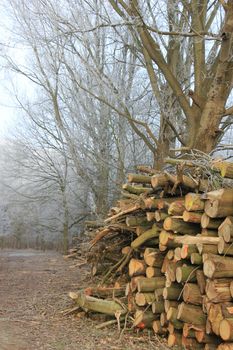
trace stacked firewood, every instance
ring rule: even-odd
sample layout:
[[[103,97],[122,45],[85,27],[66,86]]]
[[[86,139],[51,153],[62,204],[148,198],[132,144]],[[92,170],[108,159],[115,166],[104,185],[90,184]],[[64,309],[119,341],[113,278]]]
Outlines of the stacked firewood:
[[[119,323],[129,314],[133,316],[133,326],[139,328],[152,328],[156,334],[165,336],[169,347],[175,346],[188,349],[223,350],[233,349],[233,187],[216,189],[214,178],[194,177],[183,169],[178,169],[176,174],[169,172],[159,173],[145,167],[138,167],[143,174],[128,174],[128,184],[123,185],[123,197],[110,212],[110,216],[104,221],[104,227],[100,227],[91,243],[93,250],[101,241],[102,248],[107,240],[118,237],[117,259],[103,275],[102,285],[69,295],[84,309],[116,316]],[[223,177],[233,178],[233,163],[219,162],[212,166],[213,171],[220,171]],[[108,288],[105,284],[110,277],[113,284]],[[193,167],[186,160],[186,167]],[[112,247],[108,240],[108,246]],[[119,247],[121,256],[119,259]]]

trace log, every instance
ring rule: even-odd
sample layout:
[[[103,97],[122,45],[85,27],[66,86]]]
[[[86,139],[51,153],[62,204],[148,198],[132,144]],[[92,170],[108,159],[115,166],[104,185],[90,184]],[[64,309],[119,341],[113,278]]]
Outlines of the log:
[[[164,307],[164,303],[160,301],[159,302],[155,302],[155,300],[152,304],[152,312],[155,314],[160,314],[165,311]]]
[[[125,293],[126,285],[122,286],[110,287],[89,287],[85,289],[84,290],[83,292],[85,295],[92,296],[99,298],[105,298],[120,297],[125,295]]]
[[[183,290],[182,285],[175,283],[171,283],[173,284],[169,287],[165,287],[163,291],[163,295],[164,299],[173,300],[182,300],[182,292]]]
[[[162,312],[160,315],[160,322],[161,326],[165,327],[169,324],[168,323],[166,312]]]
[[[196,306],[189,304],[187,304],[183,302],[178,307],[178,312],[177,319],[187,323],[191,323],[197,325],[205,325],[206,321],[206,316],[200,306]]]
[[[204,349],[205,350],[217,350],[218,346],[217,344],[210,344],[206,343]]]
[[[174,300],[166,300],[168,299],[164,300],[164,304],[165,312],[167,313],[170,307],[177,308],[178,308],[179,302]]]
[[[194,338],[187,338],[183,336],[182,337],[182,345],[183,345],[185,349],[189,350],[193,350],[193,349],[197,350],[201,349],[203,350],[203,345],[197,342],[198,341]]]
[[[149,266],[146,269],[146,276],[147,278],[158,277],[162,276],[161,269],[157,267]]]
[[[167,333],[167,329],[160,324],[162,323],[158,320],[154,320],[156,321],[153,321],[152,327],[154,332],[156,333],[154,334],[161,335],[165,335]]]
[[[172,231],[176,233],[187,234],[195,234],[201,231],[199,225],[187,223],[182,220],[171,217],[167,217],[164,222],[164,226],[163,224],[164,229],[168,231]]]
[[[100,299],[86,295],[83,293],[76,293],[70,292],[69,295],[81,308],[85,310],[92,311],[109,315],[114,316],[115,316],[116,312],[120,312],[121,314],[125,314],[126,312],[126,308],[123,308],[123,306],[116,302],[111,300],[106,300]]]
[[[168,214],[171,215],[176,215],[180,216],[183,215],[184,210],[185,212],[184,200],[177,200],[173,202],[169,205],[168,210]]]
[[[229,216],[225,218],[225,219],[219,227],[218,230],[218,234],[223,237],[225,242],[231,242],[233,238],[233,217]]]
[[[151,176],[143,175],[139,174],[135,174],[129,173],[127,176],[127,178],[128,182],[133,183],[150,184],[151,184]]]
[[[218,245],[206,244],[196,244],[197,248],[199,252],[199,254],[203,254],[202,255],[206,253],[217,254],[218,254]],[[219,240],[220,242],[220,237]]]
[[[181,247],[177,247],[176,249],[175,247],[174,254],[174,260],[176,261],[180,261],[182,259],[181,256]]]
[[[172,333],[174,334],[169,334],[167,342],[169,348],[171,348],[175,346],[176,350],[177,348],[177,346],[182,346],[182,335],[180,333],[176,332]]]
[[[230,292],[233,300],[233,280],[230,284]]]
[[[159,222],[163,221],[170,215],[168,214],[167,213],[160,210],[156,210],[155,213],[155,219],[158,223]]]
[[[162,267],[164,257],[158,249],[150,248],[146,248],[144,252],[144,259],[147,265],[150,266],[160,268]]]
[[[154,293],[155,297],[155,301],[163,301],[163,288],[157,288],[159,289],[155,289]]]
[[[176,280],[178,283],[185,282],[195,282],[196,280],[196,272],[199,267],[189,266],[183,266],[181,267],[177,267],[176,272]]]
[[[134,194],[139,195],[143,193],[149,193],[153,190],[150,188],[139,186],[133,186],[129,184],[123,184],[122,187],[122,189],[129,192],[130,193]]]
[[[177,319],[177,316],[178,312],[177,308],[171,307],[170,307],[167,313],[167,318],[169,322],[173,324],[175,329],[182,329],[183,325],[182,322]]]
[[[173,251],[172,249],[168,251],[166,255],[166,258],[169,260],[173,260],[175,252],[174,254],[174,249]]]
[[[143,165],[139,165],[136,167],[138,171],[148,174],[155,174],[159,173],[159,171],[155,169],[148,166]]]
[[[219,171],[222,177],[231,178],[232,180],[233,176],[233,163],[221,160],[214,160],[211,165],[212,167],[215,171]]]
[[[195,305],[202,305],[202,303],[203,299],[198,285],[191,283],[186,283],[184,287],[183,294],[183,299],[185,303],[190,304],[188,303]]]
[[[148,328],[152,328],[153,324],[153,321],[156,320],[156,316],[151,312],[153,311],[147,310],[148,311],[141,310],[137,310],[134,315],[134,317],[133,326],[141,329]]]
[[[221,219],[213,219],[209,217],[206,213],[203,213],[201,219],[201,226],[202,228],[213,229],[218,229],[218,228],[221,224],[224,221]]]
[[[203,213],[196,212],[186,211],[186,209],[183,213],[183,221],[186,222],[195,223],[199,224],[201,222],[202,214]]]
[[[140,210],[140,204],[136,203],[135,205],[131,206],[128,208],[124,210],[123,210],[119,213],[108,218],[103,221],[106,223],[107,223],[119,218],[120,217],[125,215],[126,214],[134,212],[138,210],[139,208]]]
[[[188,211],[203,211],[204,209],[205,202],[201,199],[201,195],[196,193],[187,193],[185,197],[185,209]]]
[[[185,236],[175,236],[174,234],[173,238],[173,242],[179,244],[185,244],[192,245],[201,243],[202,244],[206,244],[215,245],[217,246],[220,240],[220,238],[218,237],[207,237],[199,235],[200,236],[183,235]]]
[[[158,237],[159,237],[160,229],[156,224],[154,224],[151,229],[148,230],[143,233],[139,236],[133,241],[131,243],[131,247],[132,249],[136,249],[138,248],[147,241],[153,238]]]
[[[220,344],[217,348],[217,350],[233,350],[233,343],[224,343]]]
[[[233,245],[232,243],[230,244],[225,243],[224,238],[222,237],[220,237],[220,241],[218,245],[218,253],[221,255],[222,254],[229,256],[233,256]]]
[[[158,209],[158,205],[160,200],[159,198],[152,197],[149,197],[141,199],[143,200],[143,205],[145,209]]]
[[[224,217],[233,215],[233,204],[229,204],[221,203],[221,201],[219,200],[207,200],[205,204],[205,210],[206,214],[210,216],[212,218],[224,218]]]
[[[205,236],[212,237],[216,237],[218,236],[218,232],[217,230],[203,229],[201,231],[201,235],[207,237]]]
[[[155,212],[153,211],[148,211],[150,212],[146,212],[146,217],[148,222],[156,221],[155,220]]]
[[[153,189],[157,189],[157,188],[161,187],[163,188],[169,184],[168,178],[166,174],[156,174],[151,177],[151,187],[152,185]]]
[[[142,275],[145,275],[146,271],[146,265],[144,261],[145,260],[141,260],[132,258],[129,263],[129,275],[130,277]]]
[[[198,251],[196,245],[190,245],[184,244],[181,249],[181,257],[182,259],[191,258],[192,253],[198,253]]]
[[[203,263],[202,259],[202,255],[201,255],[198,253],[192,253],[190,258],[191,264],[196,265],[201,265]]]
[[[155,298],[154,293],[143,293],[137,292],[135,296],[135,301],[138,306],[141,306],[150,305],[154,302]]]
[[[187,323],[184,323],[183,328],[183,333],[182,331],[183,336],[187,338],[187,337],[191,338],[195,338],[195,330],[191,327],[193,326]]]
[[[170,174],[166,172],[167,175],[170,181],[175,185],[181,184],[185,187],[189,189],[194,190],[198,189],[199,191],[204,192],[210,188],[210,183],[209,185],[208,180],[205,180],[199,179],[199,181],[197,181],[192,178],[185,175],[182,175],[181,179],[178,175],[176,175]]]
[[[219,278],[221,279],[207,280],[206,287],[206,294],[209,299],[214,303],[221,303],[231,301],[232,299],[231,295],[230,290],[231,279],[224,279]]]
[[[210,344],[206,343],[204,349],[205,350],[217,350],[218,346],[218,344]]]
[[[152,224],[148,222],[148,224],[146,225],[141,226],[137,226],[135,230],[136,231],[136,235],[139,236],[141,235],[148,230],[152,228]]]
[[[164,287],[166,279],[165,276],[161,276],[163,277],[159,277],[149,278],[139,279],[136,281],[137,285],[137,290],[140,292],[154,292],[155,289],[159,289]]]
[[[212,255],[212,257],[206,260],[203,265],[203,270],[205,275],[210,278],[233,277],[233,259],[229,257],[225,257],[214,255]]]
[[[196,273],[197,282],[201,295],[205,294],[206,282],[206,278],[202,270],[197,270]]]
[[[220,328],[219,330],[221,338],[225,341],[232,341],[233,339],[233,318],[229,318],[222,320],[220,324]]]
[[[147,217],[145,216],[127,216],[126,219],[126,225],[129,227],[135,227],[139,225],[144,225],[148,224]]]

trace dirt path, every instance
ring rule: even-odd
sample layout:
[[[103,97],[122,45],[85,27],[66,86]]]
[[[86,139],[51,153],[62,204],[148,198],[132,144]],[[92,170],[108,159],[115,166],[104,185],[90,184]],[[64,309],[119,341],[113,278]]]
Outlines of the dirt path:
[[[11,251],[0,251],[0,350],[105,350],[109,349],[116,350],[163,349],[162,345],[157,342],[154,337],[143,334],[137,337],[131,332],[124,333],[120,339],[119,334],[115,326],[110,329],[96,330],[97,320],[84,317],[77,318],[77,316],[63,317],[62,311],[72,306],[70,299],[66,294],[70,291],[74,291],[88,285],[88,276],[85,267],[74,267],[75,261],[64,261],[59,254],[48,252],[44,253],[30,250],[24,251]]]

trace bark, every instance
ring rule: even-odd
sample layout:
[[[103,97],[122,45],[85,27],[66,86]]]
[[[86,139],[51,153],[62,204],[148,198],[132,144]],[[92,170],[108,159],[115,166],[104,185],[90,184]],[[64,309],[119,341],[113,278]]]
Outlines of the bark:
[[[214,303],[221,303],[231,301],[232,299],[230,291],[230,287],[231,279],[216,279],[212,280],[207,280],[206,287],[206,294],[209,299]]]
[[[218,278],[233,277],[233,261],[231,258],[227,258],[213,255],[213,256],[205,261],[204,260],[203,269],[204,273],[207,277],[212,278]]]
[[[187,234],[195,234],[200,232],[200,230],[199,225],[187,223],[182,220],[172,217],[167,217],[164,222],[164,226],[163,224],[164,229],[168,231],[172,231],[176,233]]]
[[[138,174],[128,174],[127,176],[127,180],[131,183],[136,183],[147,184],[151,184],[151,176],[149,176]]]
[[[153,238],[159,237],[160,229],[155,223],[152,228],[148,230],[143,233],[133,241],[131,243],[131,247],[132,249],[136,249],[138,248],[147,241]]]
[[[164,287],[165,285],[166,278],[163,275],[162,277],[158,277],[150,278],[139,279],[136,283],[137,283],[137,288],[139,292],[154,292],[155,289],[159,289]]]

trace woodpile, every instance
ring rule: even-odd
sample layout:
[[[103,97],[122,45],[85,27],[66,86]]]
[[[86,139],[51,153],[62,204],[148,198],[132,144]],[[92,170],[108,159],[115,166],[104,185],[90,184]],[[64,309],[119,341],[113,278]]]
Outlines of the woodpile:
[[[93,256],[97,246],[101,244],[103,256],[107,244],[111,255],[110,265],[102,275],[102,286],[92,290],[71,293],[71,297],[85,310],[91,310],[117,316],[120,323],[129,314],[133,316],[133,326],[140,329],[149,328],[159,335],[166,337],[168,346],[189,349],[222,350],[233,349],[233,208],[233,187],[214,189],[208,178],[196,178],[182,174],[180,170],[176,174],[167,172],[161,173],[145,167],[139,167],[145,174],[128,174],[128,183],[123,185],[122,197],[111,211],[103,226],[99,228],[91,242]],[[226,177],[233,178],[232,163],[213,163],[213,171],[219,171]],[[117,246],[111,243],[117,238]],[[110,288],[106,286],[107,281],[112,284]]]

